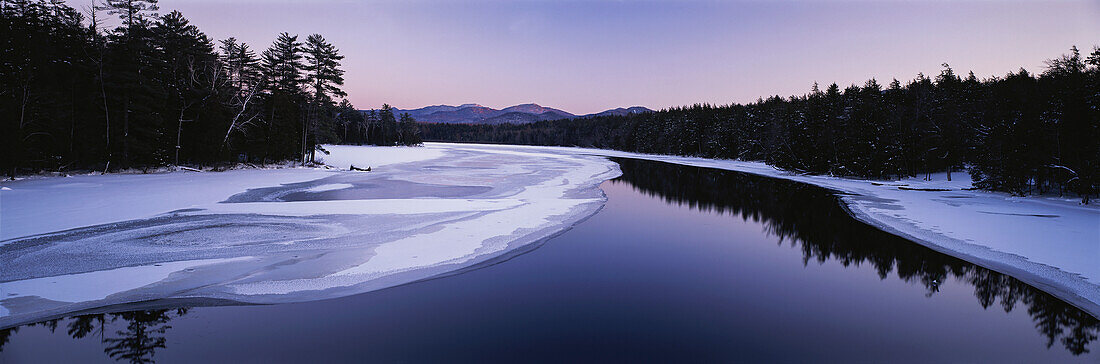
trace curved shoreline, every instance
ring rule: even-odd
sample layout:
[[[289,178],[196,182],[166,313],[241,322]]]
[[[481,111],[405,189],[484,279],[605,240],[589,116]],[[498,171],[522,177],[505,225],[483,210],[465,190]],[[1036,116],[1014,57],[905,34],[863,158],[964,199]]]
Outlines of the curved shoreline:
[[[109,307],[140,306],[173,299],[250,304],[288,303],[341,297],[401,285],[482,264],[566,231],[599,211],[607,199],[598,185],[621,174],[616,164],[600,157],[461,150],[432,147],[447,157],[398,162],[369,174],[350,172],[281,186],[251,189],[223,202],[182,209],[157,216],[13,239],[18,244],[0,245],[0,254],[8,263],[0,282],[0,327],[10,327],[77,312],[87,312]],[[312,194],[309,199],[267,202],[272,195],[289,196],[287,192]],[[125,277],[147,277],[137,281]],[[84,287],[76,291],[64,287]]]
[[[883,197],[876,195],[872,189],[855,185],[860,184],[871,186],[878,181],[850,180],[824,176],[813,176],[793,174],[778,170],[763,163],[661,155],[654,155],[588,148],[498,145],[484,144],[451,144],[469,148],[490,149],[535,150],[550,152],[648,160],[699,167],[733,171],[766,177],[784,179],[816,186],[835,191],[842,206],[853,218],[884,231],[937,251],[1013,277],[1057,297],[1095,317],[1100,318],[1100,284],[1091,283],[1085,275],[1068,272],[1060,267],[1035,261],[1019,254],[997,250],[992,247],[955,238],[899,218],[892,218],[884,213],[875,213],[868,210],[890,202],[882,202]],[[977,191],[957,191],[949,190],[936,192],[986,194],[996,196],[992,193]],[[1093,213],[1100,222],[1100,209],[1095,209]],[[922,196],[917,199],[931,200],[930,196]],[[1096,262],[1096,270],[1100,271],[1100,262]],[[910,193],[931,193],[917,190]],[[1100,246],[1100,240],[1096,240],[1096,245]],[[1043,201],[1030,200],[1039,204]]]
[[[300,264],[298,256],[275,255],[261,258],[238,255],[235,270],[199,267],[199,274],[183,274],[183,278],[191,279],[230,274],[238,277],[190,288],[178,285],[179,276],[146,286],[108,293],[102,300],[81,301],[61,306],[46,306],[34,313],[22,312],[0,316],[0,327],[10,327],[68,314],[123,305],[137,305],[163,299],[224,300],[248,304],[280,303],[319,300],[362,293],[463,272],[504,257],[517,255],[535,248],[537,244],[564,232],[598,212],[607,200],[598,185],[621,174],[616,164],[604,160],[614,166],[605,171],[591,174],[583,181],[569,181],[564,174],[548,179],[535,179],[541,183],[508,185],[496,193],[479,195],[486,201],[503,196],[524,202],[517,205],[487,207],[469,216],[444,219],[438,227],[407,236],[433,235],[449,224],[461,224],[484,215],[513,210],[537,201],[545,205],[540,216],[555,211],[527,229],[517,229],[505,235],[495,234],[481,241],[473,254],[425,265],[409,263],[418,256],[405,252],[406,258],[384,262],[380,268],[368,266],[378,248],[328,251],[320,255],[337,252],[367,254],[369,260],[349,265],[348,259],[339,260],[343,268],[332,271],[309,271],[321,263],[330,264],[330,259],[285,274],[307,274],[296,282],[273,278],[251,279],[260,269],[281,269],[281,265]],[[834,191],[846,212],[856,220],[940,252],[1013,277],[1047,292],[1100,319],[1100,288],[1082,276],[981,245],[967,242],[913,225],[902,219],[891,221],[889,217],[873,210],[886,204],[881,196],[837,182],[847,182],[841,179],[785,174],[765,165],[741,162],[640,154],[579,148],[471,145],[443,147],[466,154],[494,154],[545,158],[550,152],[566,159],[603,159],[607,157],[631,158],[733,171],[809,184]],[[293,187],[312,193],[327,193],[341,190],[322,187],[335,185],[348,188],[340,179],[324,178]],[[273,216],[302,216],[300,208],[291,204],[306,205],[323,201],[269,203]],[[423,163],[408,163],[402,167],[422,169],[409,178],[416,181],[426,171],[434,171],[440,160],[429,160]],[[497,217],[498,223],[510,221],[530,221],[532,209]],[[420,238],[408,241],[420,251],[433,251],[433,239]],[[235,291],[233,287],[254,282],[271,286],[251,293]],[[234,204],[209,206],[207,215],[184,210],[179,216],[197,215],[210,216]],[[463,228],[468,232],[484,233],[485,221]],[[235,207],[247,212],[252,202],[246,200]],[[471,175],[462,175],[454,183],[470,183]],[[372,202],[353,206],[360,209],[378,204]],[[561,211],[552,201],[564,203]],[[509,170],[505,175],[516,176],[516,170]],[[264,194],[251,192],[256,199]],[[383,240],[379,246],[395,241]],[[230,207],[230,213],[242,213]],[[441,174],[430,172],[434,179]],[[398,173],[409,173],[398,168]]]
[[[985,255],[967,253],[960,249],[950,249],[944,244],[921,238],[894,228],[876,219],[866,212],[854,210],[844,194],[837,194],[843,208],[855,219],[886,232],[909,240],[939,252],[1018,279],[1043,291],[1051,294],[1099,319],[1100,316],[1100,287],[1090,285],[1086,282],[1078,282],[1077,276],[1053,267],[1031,262],[1020,256],[994,251],[986,247],[970,244],[975,249],[983,249],[989,253]],[[1019,265],[1031,265],[1032,270],[1022,269]],[[991,255],[1000,256],[999,259],[989,257]],[[956,241],[952,244],[968,244]]]

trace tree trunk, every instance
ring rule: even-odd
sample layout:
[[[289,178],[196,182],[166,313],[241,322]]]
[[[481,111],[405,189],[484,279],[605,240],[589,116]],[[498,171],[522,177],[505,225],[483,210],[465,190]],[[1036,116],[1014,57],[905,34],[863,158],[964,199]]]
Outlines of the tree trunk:
[[[130,150],[130,140],[128,131],[130,110],[130,97],[127,92],[123,97],[123,168],[128,167],[130,162],[129,152]]]
[[[111,155],[110,146],[110,122],[107,97],[105,90],[103,75],[102,59],[99,60],[98,65],[101,92],[105,116],[105,156],[108,166]]]
[[[177,131],[177,138],[175,148],[174,164],[177,166],[179,165],[179,155],[181,147],[182,124],[183,122],[183,109],[181,109],[179,115]]]

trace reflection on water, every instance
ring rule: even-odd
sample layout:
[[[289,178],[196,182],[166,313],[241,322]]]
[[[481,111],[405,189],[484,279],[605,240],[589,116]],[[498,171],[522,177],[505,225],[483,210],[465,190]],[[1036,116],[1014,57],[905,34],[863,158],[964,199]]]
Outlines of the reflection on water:
[[[630,159],[616,159],[624,173],[612,183],[624,183],[643,193],[664,199],[668,203],[750,219],[763,223],[770,233],[780,238],[779,244],[787,243],[801,248],[804,264],[834,260],[845,266],[869,264],[876,269],[881,279],[886,279],[895,271],[898,278],[906,282],[916,282],[926,287],[926,297],[931,297],[949,276],[972,285],[977,303],[986,309],[999,303],[1000,308],[1009,313],[1022,303],[1034,322],[1036,328],[1047,340],[1047,346],[1051,347],[1057,342],[1076,355],[1088,353],[1088,345],[1100,336],[1100,320],[1077,308],[1009,276],[936,252],[853,219],[843,209],[836,196],[823,188],[781,179],[772,179],[741,173]]]
[[[65,324],[67,334],[74,339],[98,339],[103,345],[105,354],[114,360],[132,363],[154,363],[155,350],[166,348],[166,333],[172,327],[167,324],[174,318],[186,315],[190,308],[176,308],[178,309],[142,310],[117,313],[80,315],[69,318]],[[27,327],[41,326],[48,329],[50,333],[55,333],[62,319],[55,319],[28,325]],[[4,351],[3,346],[20,327],[0,330],[0,352]]]
[[[693,326],[697,319],[683,302],[710,300],[712,326],[720,326],[720,317],[760,311],[753,304],[784,308],[785,301],[759,296],[754,285],[722,287],[732,281],[699,282],[696,275],[678,276],[676,271],[638,278],[638,266],[655,263],[706,266],[740,264],[732,259],[758,259],[753,256],[719,256],[717,260],[695,261],[684,257],[652,260],[655,254],[670,254],[658,246],[634,245],[632,254],[607,262],[608,252],[598,249],[601,235],[587,235],[616,227],[610,232],[625,241],[640,239],[609,223],[611,217],[629,222],[635,219],[622,207],[611,207],[592,219],[587,228],[564,234],[541,249],[542,252],[477,271],[396,289],[312,304],[268,306],[264,311],[248,306],[229,311],[222,318],[193,324],[203,312],[187,316],[188,308],[85,315],[27,325],[102,347],[105,358],[134,363],[153,362],[156,353],[168,349],[168,336],[190,338],[192,345],[204,340],[220,340],[187,330],[188,320],[192,327],[210,325],[211,332],[255,336],[261,346],[294,346],[292,342],[304,341],[298,334],[329,330],[339,334],[324,339],[335,341],[324,350],[365,348],[364,342],[376,345],[367,352],[349,350],[346,360],[360,360],[405,346],[416,352],[447,349],[469,351],[472,344],[493,343],[479,348],[489,355],[508,348],[508,337],[519,337],[525,345],[548,345],[547,351],[532,351],[531,347],[517,347],[527,354],[560,351],[607,350],[622,358],[623,348],[661,347],[659,341],[640,342],[638,347],[601,344],[591,348],[555,347],[557,341],[574,345],[588,339],[583,333],[639,332],[655,328],[646,318],[661,317],[665,329],[685,326],[690,329],[653,336],[664,340],[681,336],[687,342],[734,339],[742,326],[719,327]],[[1027,312],[1046,347],[1082,356],[1100,334],[1100,320],[1018,280],[946,255],[881,231],[852,219],[827,189],[739,173],[628,159],[618,160],[625,175],[611,182],[666,201],[672,205],[758,222],[781,245],[794,247],[801,252],[802,265],[836,262],[848,270],[873,270],[883,282],[899,280],[922,288],[928,305],[955,305],[953,313],[968,314],[979,310],[968,301],[934,302],[946,281],[973,286],[974,301],[984,309]],[[901,335],[913,330],[913,346],[929,343],[922,329],[947,330],[941,327],[920,326],[925,319],[898,318],[893,313],[867,312],[871,320],[898,320],[887,329],[866,328],[868,335]],[[813,292],[801,292],[806,287],[757,275],[759,282],[794,291],[782,298],[802,302]],[[0,329],[0,353],[20,328]],[[713,295],[714,290],[742,291],[758,300],[735,300],[736,295]],[[878,293],[885,284],[872,278],[870,286],[853,281],[852,286]],[[795,270],[804,271],[796,262],[798,252],[781,255]],[[258,331],[278,330],[287,343],[261,335]],[[783,347],[787,351],[812,349],[817,342]],[[458,331],[469,342],[450,337],[447,340],[430,339]],[[847,325],[843,316],[825,317],[830,324]],[[754,318],[737,321],[745,328],[754,328]],[[756,270],[719,272],[724,275],[751,274]],[[612,201],[626,201],[630,196],[608,194]],[[691,282],[692,289],[674,290],[680,282]],[[523,302],[512,305],[481,305],[483,302]],[[234,345],[232,351],[265,350]],[[677,251],[694,249],[691,244],[677,244]],[[1022,327],[1025,341],[1031,340],[1031,329]],[[370,320],[361,316],[369,311],[381,318]],[[614,291],[596,283],[614,282]],[[196,350],[193,346],[177,345],[180,351]],[[174,333],[169,321],[181,318]],[[663,288],[662,295],[651,295],[646,292]],[[229,359],[238,353],[215,352]],[[686,226],[706,234],[704,226]],[[513,323],[525,331],[508,331]],[[725,345],[729,350],[742,349],[733,343]],[[515,279],[515,285],[493,279]],[[809,331],[817,330],[813,322],[805,324]],[[235,330],[233,325],[258,325]],[[528,340],[528,338],[557,338],[554,340]],[[898,308],[900,316],[912,311]],[[314,327],[302,322],[322,322]],[[620,275],[609,271],[628,269]],[[857,360],[867,353],[853,353]],[[657,241],[665,246],[674,241]]]

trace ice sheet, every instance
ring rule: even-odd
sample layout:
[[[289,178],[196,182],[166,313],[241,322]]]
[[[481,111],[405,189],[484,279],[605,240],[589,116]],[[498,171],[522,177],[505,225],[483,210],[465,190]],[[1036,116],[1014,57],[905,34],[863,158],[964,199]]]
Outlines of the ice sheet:
[[[1080,205],[1079,199],[1035,196],[1025,197],[973,189],[970,177],[964,172],[954,172],[950,182],[945,173],[935,174],[929,182],[920,178],[881,181],[798,174],[778,170],[764,163],[631,153],[609,150],[579,148],[462,144],[462,147],[513,153],[549,153],[565,155],[591,155],[646,159],[695,166],[731,170],[807,183],[843,192],[841,198],[856,218],[890,232],[910,239],[940,251],[1013,276],[1035,285],[1100,317],[1100,205]],[[426,143],[432,147],[447,147],[446,143]]]
[[[598,211],[605,199],[597,185],[618,175],[618,166],[602,157],[488,151],[455,147],[367,147],[327,146],[326,162],[340,166],[372,167],[372,172],[302,169],[45,178],[6,183],[2,203],[5,230],[0,245],[0,328],[72,312],[110,305],[169,298],[223,299],[256,303],[293,302],[338,297],[406,283],[475,264],[555,234]]]

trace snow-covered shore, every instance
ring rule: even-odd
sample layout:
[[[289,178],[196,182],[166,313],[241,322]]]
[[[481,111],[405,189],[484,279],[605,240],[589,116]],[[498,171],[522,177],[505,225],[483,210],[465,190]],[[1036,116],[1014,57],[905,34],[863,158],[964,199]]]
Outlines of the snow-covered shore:
[[[0,183],[3,220],[0,244],[0,328],[91,309],[158,299],[222,299],[252,303],[296,302],[346,296],[415,281],[482,262],[557,233],[596,212],[606,200],[597,185],[620,174],[616,165],[601,157],[508,151],[487,151],[460,147],[388,148],[329,146],[326,163],[342,167],[372,167],[372,173],[301,168],[200,173],[181,172],[147,175],[119,175],[42,178]]]
[[[917,242],[936,250],[1015,277],[1054,295],[1100,318],[1100,205],[1082,205],[1075,198],[1025,197],[972,189],[970,178],[963,172],[954,173],[952,181],[947,181],[944,175],[936,175],[931,182],[917,178],[895,181],[858,180],[826,176],[804,175],[778,170],[764,163],[631,153],[609,150],[580,148],[462,144],[463,148],[477,148],[488,150],[523,151],[633,158],[736,171],[802,182],[835,190],[855,218],[894,234]],[[434,147],[447,144],[428,143]]]
[[[969,189],[967,176],[957,173],[955,181],[872,181],[792,174],[761,163],[652,155],[579,148],[427,143],[424,148],[327,146],[326,163],[339,167],[373,167],[372,173],[303,168],[205,173],[177,172],[161,174],[58,177],[0,183],[0,309],[0,328],[101,307],[159,299],[220,299],[256,303],[296,302],[344,296],[402,284],[471,266],[556,234],[598,211],[605,199],[597,185],[619,174],[617,167],[603,157],[624,157],[731,170],[797,181],[834,189],[856,218],[937,250],[1012,275],[1100,317],[1100,207],[1080,205],[1069,199],[1019,197]]]

